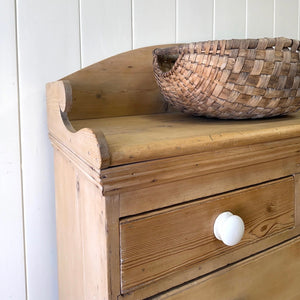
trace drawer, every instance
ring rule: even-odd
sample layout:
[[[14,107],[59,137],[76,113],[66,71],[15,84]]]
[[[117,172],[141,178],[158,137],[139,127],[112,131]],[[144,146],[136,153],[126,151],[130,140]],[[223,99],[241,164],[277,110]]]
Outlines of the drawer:
[[[195,300],[208,299],[221,300],[244,299],[250,300],[265,299],[279,300],[286,299],[300,299],[300,291],[299,287],[300,275],[300,239],[299,237],[288,242],[245,260],[222,270],[201,278],[183,286],[172,290],[159,296],[150,299],[161,300],[165,299],[172,300]]]
[[[136,289],[180,271],[185,270],[200,263],[217,257],[239,248],[244,247],[264,238],[284,231],[295,226],[294,210],[295,204],[295,196],[294,177],[285,178],[211,197],[197,200],[163,209],[126,218],[120,220],[120,232],[121,292],[125,293]],[[243,220],[245,225],[245,232],[241,241],[236,246],[228,247],[214,237],[213,228],[214,222],[217,216],[224,211],[229,211],[240,216]]]

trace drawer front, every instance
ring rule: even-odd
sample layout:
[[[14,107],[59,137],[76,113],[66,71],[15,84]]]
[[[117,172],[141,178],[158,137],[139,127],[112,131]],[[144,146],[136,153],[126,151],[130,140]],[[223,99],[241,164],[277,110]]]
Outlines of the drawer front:
[[[205,277],[156,297],[150,299],[161,300],[165,299],[172,300],[202,300],[210,299],[219,300],[242,299],[252,300],[263,299],[281,300],[284,299],[300,299],[300,291],[299,287],[300,275],[300,237],[264,252],[241,262]]]
[[[295,193],[293,176],[263,184],[204,199],[198,200],[184,204],[120,220],[120,232],[121,284],[122,293],[128,292],[204,261],[211,259],[238,248],[242,247],[268,236],[281,232],[293,227],[295,223],[294,219]],[[225,211],[229,211],[240,216],[245,224],[245,234],[238,245],[230,247],[225,245],[214,237],[213,230],[214,221],[218,215]]]

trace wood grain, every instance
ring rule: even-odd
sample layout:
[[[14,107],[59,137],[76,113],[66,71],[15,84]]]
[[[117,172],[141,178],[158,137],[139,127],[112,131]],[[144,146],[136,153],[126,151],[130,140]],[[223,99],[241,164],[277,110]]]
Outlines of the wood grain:
[[[192,200],[197,198],[209,196],[247,186],[252,185],[282,177],[299,172],[299,168],[295,163],[300,160],[300,156],[296,156],[257,164],[250,164],[242,167],[221,171],[214,172],[210,174],[202,175],[190,178],[181,178],[177,172],[177,180],[163,184],[159,184],[127,192],[120,193],[120,212],[121,216],[126,216],[160,208]]]
[[[122,220],[120,226],[122,292],[127,292],[140,286],[159,279],[179,270],[200,262],[244,246],[269,235],[283,231],[294,226],[294,179],[290,177],[285,179],[261,185],[213,198],[202,200],[160,211]],[[245,223],[245,234],[239,245],[234,247],[227,247],[213,237],[213,222],[220,213],[228,210],[241,216]]]
[[[48,84],[47,90],[49,134],[55,149],[58,248],[59,258],[60,294],[63,299],[87,300],[92,299],[143,299],[168,290],[285,241],[300,234],[299,218],[300,128],[300,113],[281,118],[251,121],[225,121],[197,118],[170,111],[162,102],[157,89],[153,84],[152,72],[148,58],[144,60],[152,51],[150,47],[118,55],[68,76],[63,80]],[[245,219],[246,233],[241,243],[234,247],[226,247],[214,238],[212,232],[213,223],[218,214],[228,209]]]
[[[299,253],[300,251],[300,239],[299,237],[288,242],[237,264],[229,267],[193,282],[181,288],[175,289],[160,296],[150,298],[152,299],[161,300],[165,299],[174,300],[190,299],[188,300],[211,299],[219,300],[240,299],[247,299],[251,300],[258,299],[272,299],[276,300],[287,299],[299,299],[300,295],[299,285],[300,267]]]
[[[77,130],[84,128],[90,128],[94,131],[101,129],[108,145],[110,156],[110,165],[114,166],[143,161],[210,151],[236,147],[245,145],[261,143],[295,137],[299,135],[300,127],[299,123],[300,113],[290,116],[276,119],[235,121],[226,121],[192,117],[179,113],[166,113],[162,114],[145,115],[109,118],[77,121],[72,121],[72,126]]]
[[[166,183],[210,174],[239,168],[243,168],[268,162],[276,164],[278,160],[293,156],[297,157],[300,149],[300,138],[293,138],[267,143],[263,143],[213,151],[204,152],[196,154],[174,157],[152,161],[147,161],[139,163],[120,166],[113,168],[103,169],[101,172],[101,177],[103,188],[105,194],[139,189],[147,187],[152,187]],[[294,160],[293,166],[297,169],[297,164]]]
[[[118,213],[117,207],[118,199],[115,201],[110,201],[108,206],[101,192],[101,186],[94,181],[92,181],[79,169],[59,150],[55,148],[55,170],[57,237],[58,253],[59,299],[66,300],[115,299],[119,293],[118,274],[118,255],[119,251],[115,240],[118,236],[118,224],[114,215]]]
[[[150,296],[160,294],[167,290],[171,289],[175,286],[185,285],[181,282],[187,283],[190,282],[196,278],[203,277],[215,270],[219,270],[238,261],[248,258],[258,253],[262,252],[288,240],[300,235],[300,230],[299,226],[297,228],[285,231],[262,239],[255,243],[251,244],[231,252],[225,253],[221,256],[216,257],[206,261],[201,262],[187,269],[163,278],[156,282],[151,283],[148,285],[143,286],[136,290],[119,296],[118,299],[131,300],[140,299],[144,299]]]
[[[67,115],[72,103],[72,92],[70,84],[65,81],[58,81],[47,84],[47,97],[48,119],[48,125],[49,135],[53,143],[60,144],[69,149],[69,151],[73,152],[94,169],[99,170],[103,166],[109,165],[110,156],[105,139],[101,130],[100,129],[92,131],[90,128],[84,128],[76,132],[70,123]]]
[[[153,75],[152,60],[152,52],[156,46],[152,46],[119,54],[99,62],[63,78],[63,80],[68,81],[72,87],[73,102],[72,109],[68,115],[69,120],[98,118],[120,116],[157,113],[166,111],[168,107],[163,101]]]

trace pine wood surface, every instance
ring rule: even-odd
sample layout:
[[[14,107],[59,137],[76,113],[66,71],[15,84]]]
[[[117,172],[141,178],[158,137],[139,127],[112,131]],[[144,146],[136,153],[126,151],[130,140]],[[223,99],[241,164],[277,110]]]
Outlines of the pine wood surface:
[[[66,300],[116,299],[120,292],[119,261],[118,239],[119,235],[118,197],[103,197],[99,181],[92,180],[64,153],[55,147],[54,151],[55,167],[56,222],[57,232],[58,269],[59,287],[59,299]]]
[[[77,119],[82,119],[99,118],[125,115],[152,114],[150,113],[164,112],[168,109],[168,105],[163,101],[153,75],[152,60],[152,52],[157,46],[151,46],[122,53],[99,62],[76,72],[64,78],[61,80],[69,82],[72,87],[73,105],[69,115],[70,120]]]
[[[120,226],[122,291],[127,292],[132,289],[149,282],[157,280],[174,272],[212,257],[216,257],[227,252],[246,245],[264,237],[283,231],[294,226],[294,179],[290,177],[285,179],[243,190],[167,209],[122,220]],[[242,240],[236,247],[227,247],[221,242],[216,240],[213,234],[213,222],[222,211],[229,211],[242,217],[245,223],[246,230]]]
[[[58,259],[59,299],[65,299],[84,300],[96,297],[102,298],[107,296],[109,292],[107,282],[107,264],[106,235],[103,226],[105,222],[105,215],[103,205],[103,200],[96,185],[86,180],[85,176],[59,151],[55,149],[55,175],[56,213],[57,235]],[[101,218],[94,218],[95,214]]]
[[[181,300],[185,299],[194,300],[202,300],[211,299],[218,300],[247,299],[251,300],[264,299],[280,300],[285,299],[296,300],[300,298],[299,280],[300,274],[300,261],[299,257],[300,249],[300,239],[299,237],[288,242],[238,263],[237,265],[233,265],[181,287],[156,297],[150,299],[161,300],[165,299],[172,300]]]
[[[119,299],[134,300],[147,298],[158,294],[266,249],[300,234],[299,218],[300,128],[300,114],[277,118],[255,121],[224,121],[192,117],[171,111],[162,102],[152,76],[151,61],[147,58],[153,47],[119,55],[72,74],[64,79],[47,85],[47,102],[49,135],[55,150],[55,161],[58,253],[60,296],[61,300]],[[229,250],[217,245],[209,234],[213,215],[228,204],[238,212],[251,211],[250,215],[244,218],[250,226],[242,244]],[[168,246],[148,226],[149,222],[170,240],[183,254],[167,251],[168,256],[161,257],[158,248]],[[185,213],[199,215],[195,223],[200,220],[206,236],[195,237],[194,224],[185,227],[190,221],[183,217]],[[183,235],[178,237],[173,229],[166,229],[173,221],[177,224],[177,232],[185,231],[187,239],[194,236],[190,249]],[[144,271],[138,268],[153,261],[156,266],[152,269],[147,267]],[[193,241],[200,247],[201,253],[194,255]],[[250,230],[258,227],[257,238],[249,235]],[[137,245],[146,235],[151,237],[148,243]],[[131,229],[130,226],[136,226],[142,230]],[[220,203],[219,207],[214,207],[213,202]],[[260,225],[254,225],[257,216]],[[135,234],[141,234],[141,238],[135,239]],[[248,195],[245,199],[238,193]]]
[[[163,184],[157,184],[132,191],[124,192],[120,194],[120,216],[126,216],[164,207],[203,197],[217,194],[243,187],[264,182],[292,174],[299,170],[299,166],[296,166],[295,160],[299,159],[299,156],[246,166],[222,171],[217,171],[206,175],[189,178],[185,178]],[[181,176],[176,172],[177,176]]]
[[[226,121],[209,119],[203,118],[191,117],[181,113],[167,113],[159,114],[122,117],[72,121],[73,127],[77,130],[84,128],[90,128],[94,131],[101,130],[105,138],[110,155],[110,166],[114,166],[136,162],[190,154],[245,145],[267,142],[279,139],[284,139],[298,136],[300,129],[300,113],[286,117],[262,120],[240,121]]]
[[[173,274],[170,276],[163,278],[156,282],[151,283],[148,285],[143,286],[136,290],[119,296],[118,299],[130,300],[143,299],[151,299],[151,296],[164,294],[162,293],[173,288],[186,285],[193,280],[204,277],[214,271],[224,268],[237,262],[253,256],[255,254],[262,252],[288,240],[300,235],[300,231],[299,227],[295,230],[289,230],[261,240],[253,244],[249,244],[247,247],[241,248],[231,252],[225,253],[221,256],[213,258],[207,261],[204,261],[192,267]]]
[[[72,88],[68,82],[64,81],[59,81],[47,84],[47,97],[48,125],[49,135],[52,142],[60,144],[76,154],[83,161],[94,168],[99,170],[102,165],[106,165],[109,160],[109,158],[107,146],[101,130],[92,130],[88,128],[85,128],[76,132],[69,121],[68,116],[72,103]]]

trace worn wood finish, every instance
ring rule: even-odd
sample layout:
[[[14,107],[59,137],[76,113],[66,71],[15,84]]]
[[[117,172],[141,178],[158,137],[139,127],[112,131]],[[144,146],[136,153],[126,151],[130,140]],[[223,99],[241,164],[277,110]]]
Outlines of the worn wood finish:
[[[163,300],[163,299],[174,300],[180,300],[187,299],[191,300],[210,299],[220,300],[231,299],[247,299],[251,300],[258,299],[272,299],[276,300],[289,299],[300,299],[299,281],[300,273],[300,262],[299,258],[300,248],[300,237],[285,243],[270,250],[249,258],[237,264],[229,267],[193,282],[187,285],[150,299]]]
[[[187,116],[181,113],[169,113],[163,114],[144,115],[114,118],[110,118],[76,121],[72,121],[72,126],[77,130],[84,128],[90,128],[94,131],[101,129],[106,140],[110,154],[110,164],[113,166],[137,162],[190,154],[256,144],[290,138],[297,137],[300,129],[300,113],[290,116],[277,119],[242,121],[228,121],[199,118]]]
[[[101,166],[109,165],[109,153],[105,139],[100,129],[92,131],[91,129],[85,128],[76,132],[69,121],[68,114],[72,104],[72,89],[70,85],[67,81],[57,81],[59,82],[47,83],[47,97],[48,123],[49,135],[53,142],[59,143],[68,148],[75,153],[95,169],[99,170]]]
[[[204,261],[194,265],[187,269],[163,278],[156,282],[151,283],[148,285],[143,286],[136,290],[127,294],[121,295],[118,299],[134,300],[137,299],[144,299],[152,295],[160,294],[167,290],[168,290],[175,286],[179,286],[196,279],[194,278],[203,277],[213,271],[227,266],[251,256],[256,253],[258,253],[277,245],[294,237],[300,235],[300,229],[299,227],[294,230],[292,229],[266,238],[258,241],[254,244],[250,244],[246,247],[240,248],[235,251],[222,254],[221,256],[215,257],[207,261]]]
[[[294,223],[294,182],[292,178],[282,180],[253,187],[248,189],[198,201],[164,210],[127,219],[122,220],[120,225],[122,292],[127,292],[149,282],[157,280],[181,269],[222,254],[228,251],[232,251],[236,248],[242,247],[257,240],[293,227]],[[213,224],[217,216],[224,211],[230,211],[242,217],[245,223],[245,234],[241,242],[236,246],[231,248],[216,240],[213,233]]]
[[[202,197],[204,197],[259,183],[290,175],[300,171],[295,162],[300,160],[299,156],[293,157],[264,163],[252,164],[248,166],[221,171],[217,171],[206,175],[201,175],[187,179],[183,178],[180,180],[150,186],[133,191],[125,192],[121,193],[120,198],[120,212],[121,216],[131,215],[172,205]]]
[[[115,299],[119,293],[119,289],[118,276],[114,276],[118,271],[119,251],[115,246],[118,235],[118,223],[116,224],[118,209],[118,199],[109,198],[107,199],[102,196],[101,187],[98,183],[91,178],[87,176],[70,161],[59,149],[55,148],[56,213],[57,223],[58,262],[59,290],[59,299],[85,300],[94,299]]]
[[[294,175],[295,179],[295,212],[296,226],[300,227],[300,174],[298,173]]]
[[[268,162],[275,165],[272,167],[275,168],[276,161],[293,156],[297,157],[299,155],[300,142],[300,138],[293,138],[267,143],[263,143],[213,151],[207,151],[202,153],[175,157],[144,162],[136,164],[130,164],[113,168],[105,169],[101,171],[101,177],[104,188],[104,193],[110,193],[140,189],[146,187],[151,187],[169,182],[180,180],[184,177],[185,179],[234,169],[247,167]],[[289,165],[297,169],[297,158],[295,158]],[[263,181],[263,179],[258,179],[257,183]],[[257,174],[258,178],[261,175]],[[284,170],[282,168],[279,172]]]
[[[67,81],[72,85],[73,103],[72,110],[69,115],[70,120],[77,119],[85,119],[144,114],[148,114],[161,112],[165,112],[168,107],[162,100],[158,87],[153,77],[152,60],[152,52],[155,46],[151,46],[119,54],[110,58],[106,59],[63,78],[63,80]]]
[[[151,54],[151,47],[119,55],[67,76],[65,80],[49,83],[47,87],[47,102],[49,135],[55,150],[55,163],[60,300],[116,299],[133,300],[158,296],[178,286],[186,286],[190,292],[186,295],[200,295],[186,283],[208,274],[300,235],[300,210],[299,185],[300,163],[300,114],[260,121],[233,121],[229,122],[196,118],[173,112],[163,105],[157,89],[153,85],[151,61],[146,57]],[[224,210],[230,210],[242,216],[246,224],[246,234],[240,245],[230,248],[224,246],[212,236],[212,225],[216,215]],[[176,294],[180,294],[183,288],[177,287]]]

